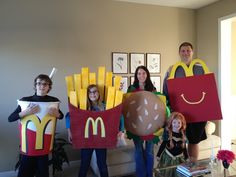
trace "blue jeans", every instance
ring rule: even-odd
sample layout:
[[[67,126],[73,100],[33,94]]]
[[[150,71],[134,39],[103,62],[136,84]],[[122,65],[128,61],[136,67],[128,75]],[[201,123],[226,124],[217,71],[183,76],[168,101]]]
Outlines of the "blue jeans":
[[[132,140],[134,141],[135,148],[135,152],[136,170],[136,176],[139,177],[151,177],[153,176],[153,172],[154,158],[153,147],[154,145],[152,141]],[[143,145],[145,141],[145,149]]]
[[[81,149],[81,163],[79,173],[79,177],[86,177],[89,168],[92,155],[93,151],[95,150],[97,159],[97,164],[99,169],[100,175],[102,177],[108,177],[108,171],[106,161],[106,157],[107,151],[106,149]]]

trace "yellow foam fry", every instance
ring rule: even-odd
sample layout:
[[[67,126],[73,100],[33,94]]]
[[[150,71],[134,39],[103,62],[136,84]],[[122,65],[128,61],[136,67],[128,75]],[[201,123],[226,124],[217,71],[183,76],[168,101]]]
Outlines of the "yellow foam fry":
[[[89,85],[94,84],[96,85],[96,73],[89,73]]]
[[[80,106],[79,104],[80,108],[80,109],[85,110],[87,109],[87,89],[81,89],[80,92]]]
[[[112,86],[112,79],[113,73],[111,72],[106,72],[106,83],[105,84],[107,87]]]
[[[97,83],[99,91],[101,99],[102,100],[104,100],[104,92],[105,78],[105,67],[99,67],[98,70],[98,85]]]
[[[122,103],[123,96],[123,92],[121,91],[116,91],[115,96],[115,100],[114,107]]]
[[[82,86],[81,79],[81,74],[74,74],[74,85],[77,97],[77,101],[79,105],[79,94]]]
[[[122,77],[120,76],[115,76],[114,79],[114,86],[116,90],[119,90],[120,88],[120,84]]]
[[[70,91],[74,91],[73,77],[71,76],[66,76],[65,79],[67,88],[67,92],[68,98],[70,95]]]
[[[112,79],[113,73],[111,72],[106,72],[106,76],[105,89],[105,99],[104,100],[108,99],[107,98],[108,88],[110,86],[112,86]]]
[[[164,128],[161,128],[153,134],[156,136],[161,136],[163,134],[164,130]]]
[[[70,93],[69,100],[72,105],[76,107],[78,107],[78,104],[76,91],[70,91]]]
[[[82,81],[82,87],[83,89],[87,89],[89,82],[89,68],[87,67],[85,67],[81,69]]]
[[[157,95],[165,105],[166,105],[166,96],[162,95]]]
[[[115,87],[108,87],[108,92],[106,104],[106,110],[109,109],[113,108],[114,104],[115,92]]]

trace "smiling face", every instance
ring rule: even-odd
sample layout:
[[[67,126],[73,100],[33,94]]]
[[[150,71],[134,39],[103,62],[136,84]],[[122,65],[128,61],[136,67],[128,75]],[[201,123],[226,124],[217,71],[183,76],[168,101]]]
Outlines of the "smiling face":
[[[140,68],[137,73],[137,77],[140,84],[144,84],[147,78],[147,74],[146,71]]]
[[[38,78],[36,81],[35,86],[36,91],[36,95],[41,96],[46,96],[50,89],[49,84],[49,83],[44,80],[42,80]]]
[[[99,93],[97,87],[93,87],[91,88],[90,88],[88,92],[89,100],[93,102],[97,102],[99,98]]]
[[[172,127],[174,133],[175,131],[177,134],[180,130],[182,126],[182,121],[180,119],[176,118],[172,121]]]
[[[182,46],[179,51],[179,54],[182,62],[183,62],[187,65],[189,65],[192,60],[193,54],[193,48],[192,50],[191,46]]]

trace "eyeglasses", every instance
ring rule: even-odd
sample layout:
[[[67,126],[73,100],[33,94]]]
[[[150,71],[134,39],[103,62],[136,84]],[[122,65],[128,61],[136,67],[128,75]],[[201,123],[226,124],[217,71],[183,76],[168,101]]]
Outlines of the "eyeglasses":
[[[44,86],[44,87],[49,85],[49,83],[43,82],[36,82],[37,87],[38,86],[42,86],[40,85]]]
[[[98,90],[93,90],[95,91],[89,91],[89,94],[94,94],[98,93]]]

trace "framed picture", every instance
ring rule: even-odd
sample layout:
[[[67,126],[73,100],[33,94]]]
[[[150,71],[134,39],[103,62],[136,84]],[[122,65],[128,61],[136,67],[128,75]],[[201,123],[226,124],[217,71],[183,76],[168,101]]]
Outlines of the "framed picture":
[[[150,73],[155,74],[160,73],[161,64],[161,60],[160,62],[161,57],[160,53],[147,53],[147,69],[148,69]]]
[[[157,91],[157,92],[161,92],[161,76],[151,76],[150,78],[153,84]]]
[[[124,93],[126,93],[128,88],[128,77],[126,76],[122,76],[122,79],[120,83],[120,90]]]
[[[143,53],[131,53],[130,56],[130,73],[135,73],[136,68],[141,65],[145,65],[145,54]]]
[[[132,85],[134,81],[134,76],[131,76],[130,79],[130,85]]]
[[[128,53],[124,53],[114,52],[112,54],[112,70],[114,74],[119,74],[128,73]]]

